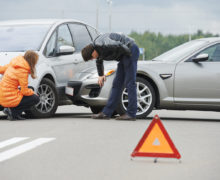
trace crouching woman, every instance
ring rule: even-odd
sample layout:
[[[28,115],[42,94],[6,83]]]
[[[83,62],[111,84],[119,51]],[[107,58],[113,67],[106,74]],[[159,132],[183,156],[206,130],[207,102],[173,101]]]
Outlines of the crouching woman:
[[[4,75],[1,82],[0,83],[0,102],[1,106],[5,107],[4,109],[4,113],[8,115],[8,119],[11,120],[22,120],[25,118],[21,117],[22,112],[29,109],[33,106],[37,104],[40,100],[38,95],[36,95],[32,89],[28,88],[28,79],[29,73],[34,80],[36,77],[36,72],[35,67],[38,61],[38,55],[36,52],[28,50],[24,55],[25,56],[18,56],[12,59],[10,63],[4,66],[0,66],[0,74],[4,74]]]

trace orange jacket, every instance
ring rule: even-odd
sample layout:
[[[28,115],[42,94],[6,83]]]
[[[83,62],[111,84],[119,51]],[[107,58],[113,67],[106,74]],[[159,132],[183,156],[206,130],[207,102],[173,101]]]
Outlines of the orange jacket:
[[[4,74],[4,75],[0,83],[0,104],[5,107],[14,107],[18,106],[23,96],[30,96],[34,94],[33,90],[28,88],[28,76],[30,73],[30,67],[28,63],[23,57],[24,56],[20,56],[13,58],[10,63],[4,66],[0,66],[0,74]],[[20,91],[18,88],[20,85]]]

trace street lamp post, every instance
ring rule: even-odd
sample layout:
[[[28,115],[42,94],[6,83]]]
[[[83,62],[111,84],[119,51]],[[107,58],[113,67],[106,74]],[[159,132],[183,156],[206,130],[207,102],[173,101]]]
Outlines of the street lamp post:
[[[111,15],[112,17],[111,13],[112,14],[111,10],[112,6],[112,2],[113,4],[112,0],[107,0],[107,2],[109,6],[109,32],[111,32]]]
[[[99,25],[99,0],[96,0],[96,28],[98,31]]]

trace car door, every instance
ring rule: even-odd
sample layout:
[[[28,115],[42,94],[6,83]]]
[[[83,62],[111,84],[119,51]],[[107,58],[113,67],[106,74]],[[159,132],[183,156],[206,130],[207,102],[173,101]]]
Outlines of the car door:
[[[209,107],[210,105],[215,106],[220,106],[220,44],[215,44],[203,50],[196,54],[186,61],[177,64],[175,72],[174,87],[174,99],[175,103],[180,104],[197,104]],[[192,58],[200,54],[204,54],[204,53],[208,54],[210,58],[206,61],[196,63],[192,61]]]
[[[52,35],[46,46],[45,51],[45,55],[48,59],[47,62],[52,68],[56,76],[57,87],[58,86],[65,86],[69,79],[72,79],[74,75],[75,69],[75,67],[74,60],[78,58],[78,54],[74,52],[73,54],[67,55],[61,55],[57,56],[56,53],[58,50],[60,46],[70,46],[74,47],[74,46],[71,33],[70,34],[69,28],[67,24],[61,24],[57,29]]]
[[[84,62],[84,61],[81,55],[81,50],[86,46],[91,43],[92,43],[92,38],[86,26],[86,25],[79,23],[69,23],[69,26],[73,39],[76,51],[75,54],[76,56],[74,60],[75,68],[75,73],[80,72],[86,69],[87,68],[94,67],[95,65],[95,61],[90,61]]]

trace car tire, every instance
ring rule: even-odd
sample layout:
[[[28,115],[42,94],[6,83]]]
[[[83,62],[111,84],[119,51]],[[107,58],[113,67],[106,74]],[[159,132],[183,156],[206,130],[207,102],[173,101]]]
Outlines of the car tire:
[[[145,79],[140,77],[138,77],[136,78],[137,90],[137,112],[136,117],[137,119],[146,118],[152,111],[155,105],[156,99],[155,91],[151,84]],[[126,88],[124,88],[119,103],[117,107],[117,111],[119,115],[122,115],[126,113],[128,103],[128,99],[127,92]],[[148,97],[145,97],[146,96]]]
[[[93,114],[99,114],[97,113],[101,112],[104,107],[96,106],[91,106],[90,108]],[[117,111],[114,111],[112,115],[112,117],[116,116],[118,114]]]
[[[37,94],[38,94],[40,98],[40,102],[29,110],[25,112],[28,117],[43,118],[45,118],[52,117],[55,113],[57,109],[58,105],[58,95],[55,86],[54,82],[49,79],[45,78],[43,78],[38,88]]]
[[[90,108],[93,114],[97,114],[102,111],[103,107],[101,106],[91,106]]]

